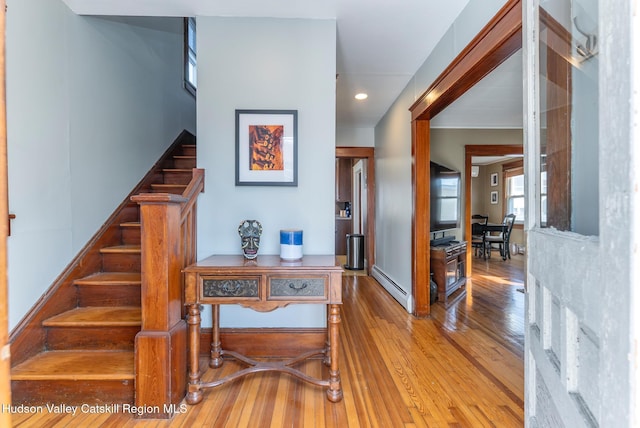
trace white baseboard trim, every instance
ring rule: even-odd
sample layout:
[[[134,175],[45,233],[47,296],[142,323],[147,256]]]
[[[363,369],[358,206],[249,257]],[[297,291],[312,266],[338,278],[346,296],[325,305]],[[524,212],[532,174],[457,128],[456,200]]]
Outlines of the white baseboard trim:
[[[399,286],[397,283],[376,265],[374,265],[371,270],[371,275],[388,291],[390,295],[402,305],[409,313],[413,313],[413,300],[412,295]]]

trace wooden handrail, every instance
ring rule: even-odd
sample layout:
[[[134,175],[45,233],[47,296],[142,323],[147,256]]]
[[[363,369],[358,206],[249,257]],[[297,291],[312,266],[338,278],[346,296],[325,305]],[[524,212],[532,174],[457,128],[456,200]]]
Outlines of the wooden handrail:
[[[194,168],[192,174],[192,179],[185,190],[182,195],[187,201],[182,210],[183,216],[191,210],[196,202],[198,194],[204,192],[204,169]]]
[[[171,408],[175,409],[186,394],[187,360],[187,327],[184,317],[184,278],[182,269],[196,260],[196,215],[197,197],[204,189],[204,170],[194,168],[191,181],[181,195],[165,193],[145,193],[134,196],[130,199],[140,205],[142,289],[141,294],[142,327],[135,341],[136,405],[146,409],[158,409],[159,411],[139,416],[167,418],[173,415]]]

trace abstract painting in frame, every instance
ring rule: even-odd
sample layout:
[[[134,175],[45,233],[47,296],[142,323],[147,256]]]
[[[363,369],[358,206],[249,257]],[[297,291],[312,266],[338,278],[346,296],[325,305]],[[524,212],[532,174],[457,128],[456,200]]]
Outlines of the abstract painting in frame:
[[[297,110],[236,110],[236,186],[297,186]]]

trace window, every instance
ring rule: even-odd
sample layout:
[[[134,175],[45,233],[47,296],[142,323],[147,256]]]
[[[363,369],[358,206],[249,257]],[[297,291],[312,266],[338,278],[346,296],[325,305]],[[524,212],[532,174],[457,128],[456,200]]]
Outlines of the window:
[[[540,210],[537,214],[536,223],[543,227],[552,227],[560,231],[570,231],[584,235],[598,236],[599,231],[599,94],[598,23],[599,19],[598,2],[580,2],[565,0],[541,0],[539,8],[539,58],[538,65],[540,113],[538,122],[539,151],[536,155],[539,160]]]
[[[520,223],[524,223],[524,212],[525,208],[524,203],[524,175],[520,174],[513,176],[507,178],[507,201],[506,205],[507,209],[507,213],[511,213],[516,214],[516,222]]]
[[[524,172],[521,160],[504,166],[505,188],[505,214],[516,214],[516,223],[524,223],[525,210],[524,183]]]
[[[185,87],[192,95],[196,95],[197,82],[196,41],[196,22],[194,17],[184,18],[184,81]]]

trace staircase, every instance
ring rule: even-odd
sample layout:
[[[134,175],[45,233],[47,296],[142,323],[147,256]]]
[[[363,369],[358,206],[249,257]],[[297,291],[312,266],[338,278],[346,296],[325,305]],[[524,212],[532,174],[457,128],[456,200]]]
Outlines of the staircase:
[[[14,366],[11,371],[13,405],[53,403],[76,404],[82,403],[99,404],[135,403],[134,350],[135,335],[141,330],[141,231],[138,203],[130,201],[130,196],[139,193],[167,193],[182,194],[192,177],[192,169],[196,167],[195,136],[183,132],[94,238],[54,284],[32,311],[15,330],[11,337]]]

